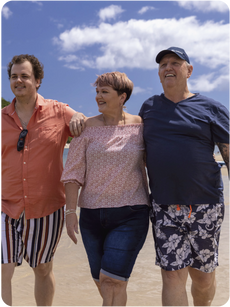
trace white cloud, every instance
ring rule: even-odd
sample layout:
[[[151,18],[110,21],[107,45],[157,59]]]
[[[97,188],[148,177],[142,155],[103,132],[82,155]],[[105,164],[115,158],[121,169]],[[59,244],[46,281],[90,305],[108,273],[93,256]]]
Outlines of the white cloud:
[[[138,94],[144,92],[146,92],[146,89],[136,86],[135,86],[132,93],[133,95]]]
[[[69,69],[76,70],[84,71],[86,69],[84,68],[81,66],[80,66],[73,64],[66,64],[63,66]]]
[[[5,5],[2,9],[2,13],[5,19],[6,18],[7,19],[13,14],[10,9],[6,6]]]
[[[211,11],[223,13],[229,11],[229,9],[226,3],[221,1],[177,1],[178,5],[186,9],[192,10],[196,9],[194,10],[205,12],[209,12]]]
[[[59,29],[63,28],[64,26],[64,24],[59,20],[52,17],[50,17],[50,21],[55,24],[55,26]]]
[[[143,14],[150,10],[154,10],[156,8],[149,6],[145,6],[141,8],[138,12],[138,13],[142,15]]]
[[[68,54],[70,55],[64,56],[59,57],[59,60],[62,61],[64,60],[66,62],[72,62],[77,60],[79,58],[75,55],[74,55]]]
[[[36,4],[40,6],[44,5],[43,4],[43,3],[37,0],[28,0],[28,1]]]
[[[104,8],[100,10],[98,14],[101,20],[104,21],[107,19],[109,20],[112,19],[116,19],[116,17],[124,11],[121,7],[122,6],[115,5],[111,5],[108,7]]]
[[[229,24],[211,21],[201,22],[194,16],[183,18],[175,19],[131,20],[124,22],[122,21],[112,24],[102,22],[96,27],[75,27],[70,30],[65,31],[53,39],[53,43],[59,46],[63,57],[59,59],[65,62],[65,66],[71,69],[79,69],[92,68],[100,70],[117,70],[125,68],[156,69],[158,66],[155,61],[155,57],[159,51],[172,46],[177,46],[185,49],[189,56],[192,63],[202,65],[208,68],[213,74],[202,76],[195,80],[190,81],[191,90],[193,89],[205,91],[210,91],[215,88],[219,88],[228,82],[229,44]],[[141,89],[137,87],[135,91],[140,93]],[[95,50],[90,54],[92,46]]]
[[[228,74],[224,74],[224,72],[219,72],[217,76],[213,71],[213,73],[205,74],[206,75],[201,75],[194,80],[189,79],[188,84],[190,91],[195,92],[209,92],[215,90],[225,90],[229,88],[229,76]]]
[[[86,56],[79,59],[76,55],[70,54],[66,56],[61,56],[57,59],[60,61],[63,61],[67,63],[64,66],[70,69],[79,70],[85,70],[85,68],[83,67],[94,68],[95,65],[93,61]]]
[[[176,19],[130,20],[126,22],[118,22],[114,24],[100,23],[99,27],[75,27],[60,34],[59,38],[54,38],[53,42],[61,47],[62,51],[67,54],[79,51],[78,56],[80,59],[80,51],[89,47],[94,46],[95,49],[94,54],[95,58],[91,58],[96,68],[120,68],[124,67],[150,69],[156,68],[155,57],[159,51],[174,45],[184,48],[192,59],[203,65],[214,68],[227,63],[229,59],[229,25],[218,22],[209,21],[204,23],[199,22],[194,15],[186,18]]]

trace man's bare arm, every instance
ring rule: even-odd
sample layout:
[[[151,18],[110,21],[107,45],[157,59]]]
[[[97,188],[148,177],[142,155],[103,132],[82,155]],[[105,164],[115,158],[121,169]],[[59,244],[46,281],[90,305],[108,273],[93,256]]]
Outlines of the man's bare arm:
[[[216,143],[219,149],[223,159],[228,169],[228,173],[229,171],[229,144],[223,143]]]

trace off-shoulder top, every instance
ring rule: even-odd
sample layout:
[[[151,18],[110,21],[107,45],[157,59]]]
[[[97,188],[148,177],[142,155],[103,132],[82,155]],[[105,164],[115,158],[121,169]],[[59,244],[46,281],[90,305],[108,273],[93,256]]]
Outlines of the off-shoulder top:
[[[140,204],[148,204],[148,190],[144,159],[143,124],[128,124],[130,125],[112,126],[105,126],[87,127],[80,136],[72,139],[70,146],[66,163],[61,179],[62,183],[74,182],[82,187],[78,203],[79,207],[92,209],[99,208],[107,208],[137,205]]]

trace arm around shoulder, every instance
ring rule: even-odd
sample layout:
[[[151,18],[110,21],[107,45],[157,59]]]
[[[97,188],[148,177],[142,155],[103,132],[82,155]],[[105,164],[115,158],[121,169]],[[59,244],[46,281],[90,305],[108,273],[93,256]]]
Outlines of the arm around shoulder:
[[[85,122],[87,119],[87,118],[84,114],[79,112],[75,112],[72,117],[69,123],[69,125],[70,131],[73,136],[77,137],[82,133],[85,128]]]
[[[100,115],[96,115],[98,116],[95,116],[87,118],[87,120],[85,122],[85,127],[93,127],[105,125],[104,124],[102,120],[102,116]]]

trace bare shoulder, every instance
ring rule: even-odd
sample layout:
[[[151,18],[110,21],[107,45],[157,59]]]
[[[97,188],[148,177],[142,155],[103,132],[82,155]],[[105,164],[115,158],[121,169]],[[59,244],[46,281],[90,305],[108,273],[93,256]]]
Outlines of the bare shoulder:
[[[87,127],[102,126],[103,124],[103,122],[101,118],[101,115],[96,115],[98,116],[95,116],[87,118],[87,120],[85,122],[85,126]]]
[[[143,122],[141,117],[137,115],[133,115],[128,113],[125,113],[126,124],[138,124]]]

